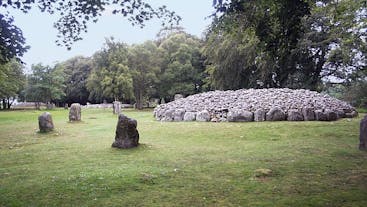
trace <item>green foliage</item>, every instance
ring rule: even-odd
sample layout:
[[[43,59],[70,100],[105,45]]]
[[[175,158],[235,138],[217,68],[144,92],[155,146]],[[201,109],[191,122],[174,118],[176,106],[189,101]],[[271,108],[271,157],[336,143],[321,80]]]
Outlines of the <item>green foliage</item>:
[[[143,109],[143,103],[144,99],[149,98],[146,96],[154,93],[154,87],[157,82],[157,75],[160,69],[161,62],[161,58],[157,47],[154,42],[148,41],[144,43],[139,45],[134,45],[129,48],[129,54],[128,58],[129,66],[129,70],[132,76],[133,84],[133,89],[134,95],[136,102],[136,109]]]
[[[128,100],[132,98],[132,93],[133,85],[132,76],[129,71],[128,64],[128,48],[127,44],[114,42],[113,38],[109,39],[106,39],[106,43],[105,48],[98,52],[94,54],[93,59],[93,69],[88,79],[87,84],[87,88],[90,93],[89,98],[91,100],[94,102],[100,102],[104,100]]]
[[[123,43],[114,42],[112,38],[107,40],[105,48],[95,54],[92,58],[93,62],[93,70],[88,79],[87,88],[90,93],[89,99],[93,102],[100,102],[104,100],[110,101],[114,100],[129,101],[135,98],[137,109],[142,109],[145,101],[152,97],[172,99],[176,93],[181,93],[185,95],[193,94],[202,91],[204,71],[203,59],[201,53],[202,42],[197,38],[181,31],[169,33],[167,36],[162,34],[159,40],[155,42],[150,41],[140,44],[129,46]]]
[[[366,44],[365,33],[367,26],[365,2],[352,0],[332,1],[280,0],[273,1],[267,0],[254,1],[228,0],[226,1],[213,1],[216,10],[214,21],[208,32],[204,52],[207,58],[209,78],[207,82],[212,88],[231,89],[254,87],[277,87],[306,88],[316,90],[320,89],[321,83],[326,77],[349,82],[362,70],[366,67]]]
[[[311,14],[303,19],[303,27],[306,29],[299,43],[300,60],[303,72],[303,76],[302,80],[310,80],[308,84],[315,85],[320,85],[322,80],[344,82],[347,84],[359,78],[364,78],[366,74],[361,74],[367,64],[366,59],[367,43],[365,39],[365,32],[367,28],[365,5],[364,1],[344,0],[343,1],[320,3],[320,2],[312,7]]]
[[[0,99],[3,99],[3,108],[10,108],[11,104],[11,99],[15,99],[23,89],[25,84],[25,76],[23,72],[23,65],[14,59],[13,60],[5,64],[1,64],[0,67]]]
[[[110,147],[114,139],[117,118],[110,111],[83,109],[83,122],[76,124],[67,123],[68,110],[54,110],[52,114],[56,131],[47,135],[36,133],[38,111],[13,111],[0,113],[0,206],[366,206],[367,153],[358,150],[359,121],[362,116],[350,120],[344,119],[334,122],[285,122],[239,123],[157,122],[152,119],[152,111],[125,110],[124,114],[137,120],[141,146],[130,150],[118,150]]]
[[[53,101],[58,101],[62,99],[65,95],[64,90],[65,86],[64,85],[64,75],[62,70],[58,70],[49,66],[43,66],[41,63],[36,65],[32,65],[31,69],[33,73],[27,76],[27,85],[25,91],[25,97],[27,101],[39,102],[50,103]]]
[[[55,66],[58,70],[62,70],[65,75],[64,83],[65,85],[65,99],[62,101],[69,103],[69,104],[73,103],[77,103],[86,104],[88,100],[89,95],[89,91],[88,91],[86,86],[88,77],[89,77],[92,69],[92,58],[87,58],[80,56],[75,57],[58,64]]]
[[[14,58],[18,60],[19,61],[21,56],[29,49],[29,46],[25,46],[25,39],[23,36],[22,32],[18,27],[13,24],[14,20],[13,18],[6,15],[0,14],[0,64],[4,64],[10,61]],[[0,0],[0,4],[1,6],[1,2]]]
[[[163,39],[159,45],[159,48],[162,53],[163,60],[159,77],[158,92],[158,97],[165,97],[171,100],[175,94],[179,93],[185,95],[190,95],[202,91],[204,75],[204,69],[203,58],[201,54],[202,42],[197,38],[181,31],[170,34],[167,38]]]
[[[232,33],[221,35],[210,35],[208,38],[203,52],[207,59],[208,64],[206,70],[209,75],[207,82],[211,87],[211,88],[224,90],[231,89],[239,89],[245,87],[257,87],[258,85],[257,79],[259,75],[257,69],[263,62],[258,61],[264,58],[258,56],[259,45],[259,40],[252,29],[247,29],[247,31],[240,33]]]

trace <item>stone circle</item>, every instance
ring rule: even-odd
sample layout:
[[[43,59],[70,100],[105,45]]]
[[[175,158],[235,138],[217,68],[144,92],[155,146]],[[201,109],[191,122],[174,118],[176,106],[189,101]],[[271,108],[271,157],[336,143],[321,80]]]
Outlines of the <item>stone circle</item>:
[[[247,89],[220,91],[212,91],[193,95],[164,104],[157,106],[154,110],[154,117],[159,121],[203,121],[222,122],[226,121],[235,122],[264,121],[315,121],[334,121],[340,118],[352,118],[358,115],[357,111],[349,104],[328,95],[304,89],[295,89],[281,88],[279,89],[271,88],[269,89]]]

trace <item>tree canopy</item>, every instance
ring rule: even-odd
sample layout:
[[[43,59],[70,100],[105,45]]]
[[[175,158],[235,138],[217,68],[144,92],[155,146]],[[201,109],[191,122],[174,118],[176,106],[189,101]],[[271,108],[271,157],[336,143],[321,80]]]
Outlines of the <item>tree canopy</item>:
[[[58,31],[56,43],[61,46],[65,46],[66,48],[70,49],[73,43],[82,39],[82,33],[87,32],[88,22],[97,22],[98,19],[107,8],[113,8],[112,14],[121,15],[129,20],[133,24],[141,27],[145,26],[145,22],[153,18],[157,18],[162,19],[162,25],[173,25],[178,23],[182,19],[175,12],[168,10],[166,6],[162,6],[154,9],[150,4],[143,0],[98,0],[94,1],[84,0],[29,0],[25,1],[17,0],[11,0],[9,1],[0,1],[0,6],[9,12],[12,9],[19,10],[25,13],[29,12],[33,8],[37,8],[42,12],[46,12],[53,15],[57,15],[59,18],[53,25]],[[0,14],[0,22],[2,30],[0,30],[0,55],[1,53],[0,61],[7,61],[13,58],[20,58],[28,48],[25,44],[25,40],[21,30],[13,24],[13,18],[8,15],[4,15]]]
[[[9,62],[5,64],[0,64],[0,98],[3,102],[3,108],[10,108],[11,105],[13,100],[17,98],[18,94],[24,89],[25,81],[25,76],[23,72],[23,65],[19,62],[14,59]]]
[[[27,80],[27,85],[25,91],[25,98],[27,101],[40,102],[49,103],[53,102],[60,100],[65,96],[64,89],[64,75],[62,70],[58,70],[55,67],[45,66],[41,64],[32,65],[32,74],[28,75]]]
[[[215,19],[207,34],[204,52],[207,58],[207,71],[210,75],[209,84],[215,88],[226,89],[256,87],[284,87],[318,89],[324,77],[332,75],[347,80],[349,75],[366,67],[366,5],[361,1],[348,0],[338,1],[279,0],[272,1],[268,0],[257,1],[253,0],[244,1],[240,0],[224,1],[213,1],[216,9]]]

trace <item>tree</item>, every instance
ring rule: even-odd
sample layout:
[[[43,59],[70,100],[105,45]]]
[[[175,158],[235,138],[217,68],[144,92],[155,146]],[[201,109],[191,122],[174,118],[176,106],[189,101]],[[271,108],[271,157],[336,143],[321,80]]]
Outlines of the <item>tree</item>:
[[[41,63],[36,65],[32,65],[31,69],[32,73],[27,78],[27,85],[25,91],[25,97],[27,101],[32,101],[38,103],[35,105],[39,108],[39,102],[49,103],[57,101],[62,99],[65,94],[64,91],[64,75],[61,70],[57,70],[49,66],[43,66]]]
[[[99,0],[95,1],[83,0],[29,0],[25,1],[17,0],[12,1],[0,1],[0,6],[7,10],[14,9],[19,10],[26,13],[33,8],[37,8],[42,12],[46,12],[52,15],[58,15],[60,18],[55,22],[54,26],[59,32],[56,43],[70,49],[73,42],[81,40],[81,34],[87,31],[87,26],[89,22],[97,22],[100,15],[108,8],[113,8],[113,14],[119,14],[128,19],[133,25],[144,26],[145,22],[153,18],[158,18],[162,19],[162,24],[177,24],[181,19],[175,12],[169,11],[164,5],[158,8],[154,8],[149,4],[142,0]],[[6,61],[10,58],[16,57],[19,58],[28,49],[24,45],[24,39],[20,29],[13,25],[13,18],[0,15],[1,28],[6,28],[1,32],[0,51],[3,59]]]
[[[303,25],[306,30],[299,43],[299,55],[303,72],[304,79],[309,80],[309,85],[319,86],[322,81],[330,81],[339,83],[344,82],[348,85],[359,78],[365,78],[365,73],[359,72],[366,69],[367,64],[366,60],[367,46],[365,31],[367,30],[367,14],[365,4],[361,1],[344,0],[337,2],[333,1],[315,4],[312,10],[311,15],[303,19]]]
[[[92,58],[86,58],[81,56],[77,56],[56,65],[55,67],[60,70],[62,70],[65,75],[65,83],[64,81],[65,87],[65,98],[63,101],[69,104],[74,103],[80,103],[85,105],[88,102],[89,92],[86,87],[87,81],[92,69]]]
[[[14,59],[12,61],[5,64],[0,65],[0,98],[2,101],[3,109],[8,109],[11,107],[12,103],[23,89],[25,84],[25,76],[23,72],[23,65]]]
[[[267,71],[259,69],[268,67],[265,61],[260,62],[258,61],[270,58],[262,49],[259,45],[259,40],[252,29],[247,29],[247,31],[236,33],[229,33],[221,35],[214,35],[212,34],[207,37],[206,44],[203,53],[207,59],[206,71],[209,75],[206,81],[207,85],[214,89],[226,90],[231,89],[239,89],[245,87],[252,87],[254,88],[259,87],[259,81],[265,79],[261,78],[262,73],[258,71]],[[266,73],[262,75],[265,77]]]
[[[113,100],[128,100],[132,98],[133,81],[131,73],[129,72],[128,63],[128,46],[124,43],[120,43],[114,42],[113,38],[107,39],[106,40],[105,48],[98,52],[93,55],[93,69],[89,78],[87,82],[87,88],[90,93],[89,98],[91,100],[94,102],[100,102],[104,100],[112,101]]]
[[[274,1],[268,0],[252,0],[246,1],[234,0],[232,1],[214,1],[216,11],[222,15],[216,16],[207,36],[207,43],[204,52],[207,58],[208,69],[208,73],[212,75],[209,83],[212,87],[225,89],[249,87],[287,87],[290,75],[296,71],[297,65],[297,57],[293,51],[297,48],[298,41],[303,32],[301,25],[302,18],[310,13],[309,4],[303,0],[278,0]],[[219,49],[215,48],[219,43]]]
[[[161,62],[160,60],[161,58],[159,55],[157,46],[152,41],[148,41],[144,43],[137,45],[132,45],[129,49],[128,63],[130,74],[131,72],[133,83],[133,89],[134,95],[136,102],[136,108],[140,110],[143,109],[143,103],[147,96],[154,93],[154,87],[157,81],[157,75],[159,71]]]
[[[24,38],[21,30],[13,24],[14,20],[13,18],[6,15],[0,14],[0,64],[4,64],[8,62],[12,59],[15,58],[19,61],[20,61],[20,57],[22,57],[25,52],[29,49],[29,46],[25,46],[25,38]]]
[[[163,60],[160,72],[158,76],[159,80],[157,92],[158,96],[172,100],[174,95],[178,93],[185,95],[189,95],[200,92],[203,88],[204,70],[204,61],[201,52],[202,42],[197,38],[182,31],[178,31],[170,35],[159,44],[159,48],[162,53]]]

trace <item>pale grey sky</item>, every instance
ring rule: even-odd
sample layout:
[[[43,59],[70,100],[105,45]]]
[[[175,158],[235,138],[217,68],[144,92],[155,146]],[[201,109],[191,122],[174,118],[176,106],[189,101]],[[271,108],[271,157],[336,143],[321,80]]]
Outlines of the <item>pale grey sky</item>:
[[[46,13],[42,13],[35,9],[27,14],[15,11],[9,11],[14,17],[16,25],[21,28],[27,43],[31,48],[22,58],[28,69],[33,64],[41,63],[51,65],[57,62],[63,61],[77,55],[90,56],[102,47],[106,37],[114,36],[116,40],[125,42],[129,44],[138,43],[154,39],[161,27],[160,20],[148,21],[145,28],[134,27],[125,19],[121,16],[107,14],[102,16],[97,23],[90,23],[88,29],[88,33],[82,35],[83,40],[75,43],[70,51],[63,47],[56,46],[55,42],[56,38],[57,32],[53,25],[57,18]],[[185,29],[186,32],[200,37],[212,20],[206,19],[213,11],[211,0],[148,0],[154,8],[165,4],[171,10],[173,10],[183,18],[181,24]]]

